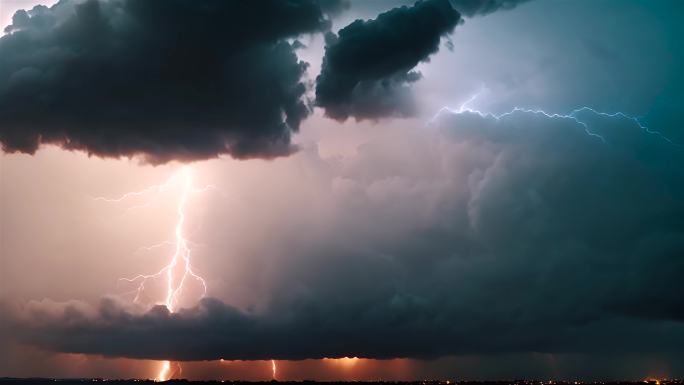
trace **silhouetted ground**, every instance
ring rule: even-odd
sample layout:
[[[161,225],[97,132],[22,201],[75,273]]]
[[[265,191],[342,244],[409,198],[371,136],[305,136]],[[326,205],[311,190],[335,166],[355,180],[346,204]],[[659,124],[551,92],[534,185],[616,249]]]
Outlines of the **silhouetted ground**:
[[[166,381],[165,384],[219,384],[242,385],[263,385],[276,383],[280,385],[302,385],[319,383],[329,385],[358,385],[371,384],[376,385],[380,384],[395,385],[684,385],[684,379],[671,379],[655,381],[623,381],[601,382],[555,381],[520,380],[502,381],[353,381],[333,381],[327,382],[305,381],[274,381],[260,382],[238,381],[200,381],[174,380]],[[0,384],[5,385],[13,384],[20,385],[71,385],[104,382],[115,385],[129,385],[152,384],[157,383],[153,380],[127,379],[61,379],[39,378],[0,378]]]

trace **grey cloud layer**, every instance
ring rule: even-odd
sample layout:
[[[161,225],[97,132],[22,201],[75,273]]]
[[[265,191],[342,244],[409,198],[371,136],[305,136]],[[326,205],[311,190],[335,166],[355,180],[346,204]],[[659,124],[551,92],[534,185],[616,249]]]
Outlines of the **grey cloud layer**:
[[[421,77],[419,73],[411,71],[419,62],[424,61],[438,50],[441,37],[451,32],[461,19],[459,13],[453,9],[448,0],[428,0],[416,3],[413,7],[399,7],[381,14],[375,19],[366,21],[357,20],[339,31],[337,35],[329,32],[326,36],[326,45],[321,72],[316,81],[316,103],[325,109],[326,115],[335,119],[344,120],[351,116],[360,119],[374,119],[386,116],[405,116],[414,114],[415,105],[408,85]]]
[[[512,352],[623,353],[655,352],[681,357],[684,344],[684,315],[681,310],[684,238],[683,150],[639,129],[632,120],[587,116],[591,129],[606,137],[606,143],[584,133],[584,127],[569,119],[556,119],[520,112],[499,120],[471,114],[444,115],[431,126],[404,130],[398,135],[368,142],[354,156],[343,161],[322,159],[309,150],[294,157],[294,169],[307,169],[303,183],[285,187],[277,194],[288,197],[288,207],[300,214],[297,221],[288,220],[281,228],[269,226],[269,246],[242,257],[274,271],[266,304],[246,313],[214,299],[205,299],[199,306],[170,315],[162,306],[145,313],[106,299],[97,309],[81,304],[34,303],[14,313],[11,329],[16,336],[47,349],[131,357],[191,360],[219,358],[249,359],[357,356],[381,358]],[[313,212],[307,192],[314,191],[331,200],[317,203]],[[306,231],[305,218],[321,215],[320,224]]]
[[[75,1],[63,0],[51,8],[39,6],[28,12],[18,11],[0,41],[0,140],[4,151],[34,152],[42,143],[54,143],[66,148],[111,157],[142,155],[150,162],[162,162],[172,159],[203,159],[226,153],[238,158],[272,157],[291,153],[290,137],[310,111],[304,98],[306,87],[302,79],[308,64],[298,60],[293,46],[284,40],[301,34],[327,30],[329,23],[325,13],[339,11],[341,2],[308,0],[255,2],[198,0],[194,1],[176,0],[165,1],[101,0]]]

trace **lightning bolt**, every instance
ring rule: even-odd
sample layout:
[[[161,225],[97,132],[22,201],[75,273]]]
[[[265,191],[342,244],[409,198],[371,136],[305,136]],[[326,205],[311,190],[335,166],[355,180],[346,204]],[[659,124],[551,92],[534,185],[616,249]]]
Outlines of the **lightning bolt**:
[[[469,107],[485,90],[484,86],[478,92],[474,94],[461,104],[457,110],[449,107],[443,107],[428,121],[428,125],[434,123],[444,112],[453,114],[472,113],[484,118],[488,117],[498,120],[518,112],[547,116],[548,118],[569,119],[582,126],[586,134],[607,143],[606,139],[601,135],[591,130],[588,123],[579,116],[582,112],[589,112],[595,115],[612,118],[622,118],[631,121],[635,124],[643,131],[649,134],[654,135],[674,146],[683,147],[682,145],[669,138],[661,132],[652,129],[645,125],[638,117],[629,115],[622,112],[613,112],[609,113],[596,110],[590,107],[584,106],[575,109],[566,114],[558,113],[550,113],[540,109],[534,109],[519,107],[514,107],[509,111],[499,114],[489,112],[485,112]]]
[[[275,360],[271,360],[272,368],[272,379],[275,380],[276,378],[277,371],[276,362]]]
[[[169,380],[178,374],[180,376],[182,373],[182,368],[179,363],[176,363],[177,368],[173,370],[171,368],[171,361],[162,361],[162,366],[157,376],[154,380],[156,382],[164,382]]]
[[[158,375],[155,379],[156,382],[161,382],[166,381],[171,377],[170,368],[170,361],[163,361],[162,363],[162,367]]]
[[[193,184],[191,167],[186,166],[170,177],[165,183],[148,187],[142,190],[128,193],[116,198],[97,197],[95,200],[111,203],[123,202],[131,198],[144,197],[153,194],[153,199],[158,197],[177,183],[180,183],[181,189],[180,196],[176,205],[177,220],[174,229],[174,241],[164,241],[155,245],[141,248],[145,250],[149,250],[167,245],[173,245],[174,251],[167,264],[154,274],[139,274],[131,278],[121,278],[120,281],[138,283],[134,302],[138,302],[147,282],[153,279],[165,279],[166,293],[162,302],[171,313],[175,312],[179,304],[179,298],[187,281],[191,279],[197,281],[202,289],[202,298],[207,292],[207,285],[205,279],[194,271],[191,261],[191,253],[190,242],[184,232],[187,203],[191,194],[205,192],[217,187],[209,185],[196,189]],[[170,361],[162,361],[162,366],[155,381],[165,381],[173,376]],[[132,206],[127,209],[149,206],[153,200],[149,200],[142,205]]]
[[[202,296],[206,295],[207,287],[205,279],[196,273],[191,263],[191,253],[190,242],[184,233],[184,227],[186,220],[185,212],[190,193],[204,192],[216,187],[209,185],[199,189],[193,186],[191,167],[185,166],[177,173],[171,176],[165,183],[151,186],[140,191],[128,192],[117,198],[111,198],[97,197],[96,200],[112,203],[122,202],[130,198],[154,194],[154,199],[178,182],[181,187],[181,193],[176,207],[177,219],[174,231],[175,241],[165,241],[158,244],[142,248],[148,250],[166,245],[173,245],[174,251],[168,263],[155,273],[151,274],[139,274],[130,278],[122,278],[119,280],[138,284],[134,302],[138,302],[147,282],[152,279],[164,278],[166,282],[166,293],[163,303],[171,313],[176,311],[179,303],[179,297],[188,279],[195,279],[201,286],[203,291]],[[143,206],[148,206],[152,203],[149,199]]]

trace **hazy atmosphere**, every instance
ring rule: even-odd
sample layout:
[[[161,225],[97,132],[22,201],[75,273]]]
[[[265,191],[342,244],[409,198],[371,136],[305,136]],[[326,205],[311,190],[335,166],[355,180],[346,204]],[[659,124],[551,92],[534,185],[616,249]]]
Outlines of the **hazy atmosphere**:
[[[684,377],[684,95],[684,2],[673,0],[426,0],[422,1],[240,0],[0,0],[0,376],[283,380],[536,379],[591,380]]]

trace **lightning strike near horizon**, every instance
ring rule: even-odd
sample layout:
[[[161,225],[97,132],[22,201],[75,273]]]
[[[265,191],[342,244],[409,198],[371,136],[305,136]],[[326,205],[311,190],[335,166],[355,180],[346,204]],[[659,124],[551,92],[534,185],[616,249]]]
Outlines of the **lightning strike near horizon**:
[[[277,371],[276,362],[275,360],[271,360],[272,368],[272,379],[274,380],[276,379]]]
[[[165,279],[165,295],[162,302],[170,312],[176,311],[179,304],[179,297],[188,279],[194,279],[199,283],[202,289],[202,296],[206,295],[207,287],[205,279],[195,272],[191,263],[191,253],[190,242],[184,232],[184,227],[186,220],[186,206],[191,193],[205,192],[216,187],[209,185],[199,188],[194,188],[192,178],[192,169],[186,165],[177,173],[171,176],[165,183],[151,186],[139,191],[130,192],[116,198],[97,197],[96,200],[114,203],[122,202],[130,198],[143,196],[153,193],[155,198],[167,190],[178,181],[182,189],[176,207],[177,219],[174,229],[174,241],[164,241],[154,245],[141,248],[142,249],[149,250],[166,245],[172,245],[174,251],[168,263],[155,273],[151,274],[139,274],[131,278],[122,278],[119,280],[138,284],[135,297],[133,301],[138,302],[147,282],[151,279]],[[147,206],[152,202],[148,200],[143,205]]]
[[[145,196],[150,193],[155,193],[155,198],[179,180],[181,185],[181,192],[176,207],[177,219],[174,229],[174,241],[166,240],[154,245],[140,248],[139,250],[150,250],[167,245],[174,246],[174,252],[167,264],[154,274],[139,274],[131,278],[123,278],[119,280],[133,283],[139,282],[133,302],[138,302],[148,280],[152,279],[165,278],[166,294],[162,302],[171,313],[175,312],[179,303],[179,297],[188,279],[193,279],[200,283],[202,290],[202,297],[207,293],[207,285],[205,279],[196,273],[191,264],[191,253],[190,242],[184,232],[184,227],[186,220],[186,208],[189,195],[194,193],[204,192],[217,187],[208,185],[198,189],[193,186],[191,167],[185,166],[177,173],[171,176],[165,183],[151,186],[142,190],[124,194],[117,198],[111,198],[97,197],[96,200],[112,203],[122,202],[129,198]],[[162,361],[162,366],[154,381],[168,381],[173,375],[170,361]],[[149,206],[151,201],[134,207],[142,207]]]
[[[599,139],[604,143],[607,143],[605,137],[591,130],[588,123],[580,118],[578,114],[582,112],[589,112],[595,115],[613,118],[621,118],[632,121],[643,131],[649,134],[657,136],[670,144],[679,147],[683,146],[658,131],[654,130],[643,124],[639,118],[620,112],[609,113],[596,110],[590,107],[584,106],[577,108],[566,114],[556,113],[550,113],[540,109],[532,109],[515,106],[509,111],[500,114],[496,114],[491,112],[485,112],[469,107],[484,91],[484,86],[478,92],[474,94],[461,104],[457,110],[449,107],[443,107],[428,121],[428,125],[432,124],[443,112],[455,114],[470,113],[476,114],[483,118],[490,117],[499,120],[504,117],[509,116],[517,112],[536,114],[544,115],[549,118],[566,119],[572,120],[583,127],[586,134]]]
[[[170,369],[170,361],[162,361],[162,366],[158,375],[155,379],[156,382],[161,382],[169,380],[171,376]]]
[[[162,365],[159,372],[155,378],[154,377],[154,382],[163,382],[171,380],[173,377],[182,375],[182,368],[180,363],[175,363],[176,368],[172,370],[172,365],[171,361],[162,361],[161,363]]]

